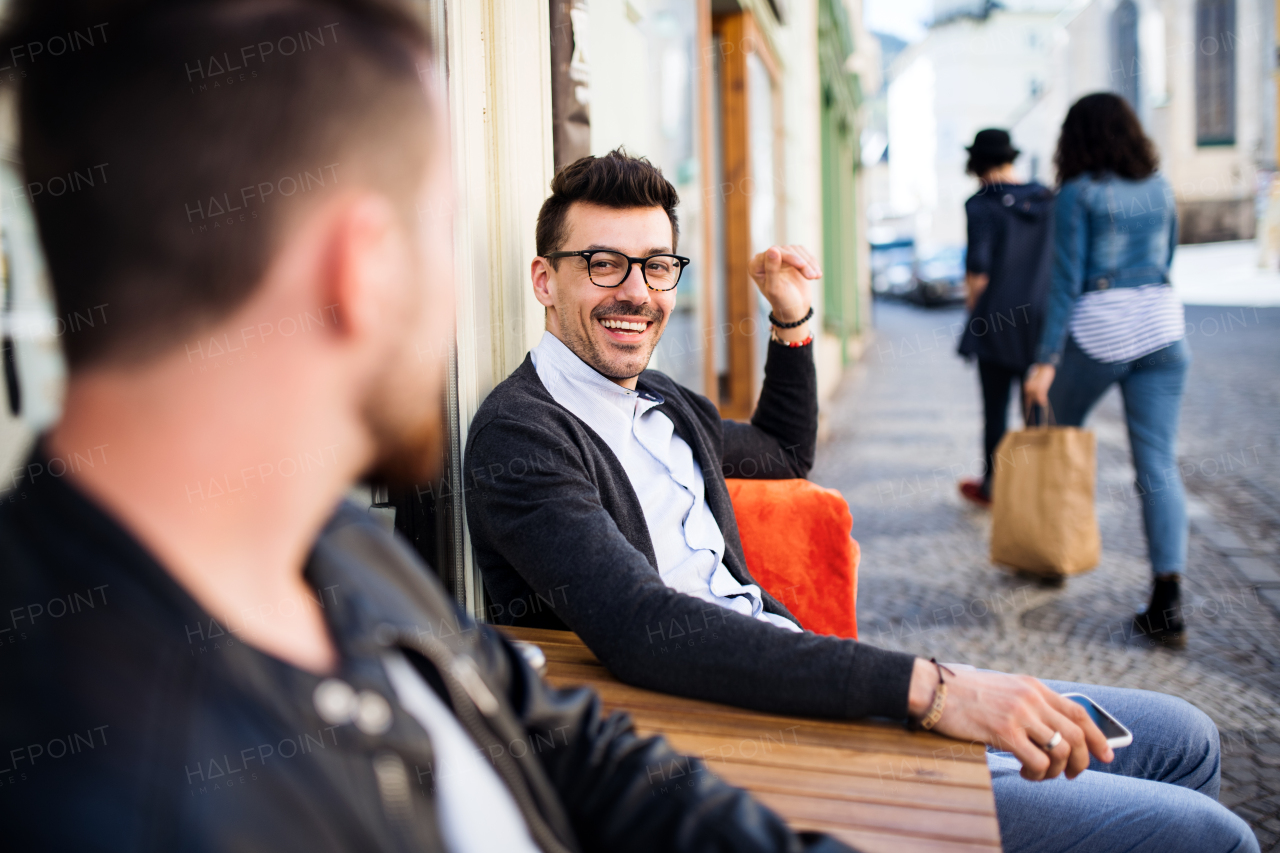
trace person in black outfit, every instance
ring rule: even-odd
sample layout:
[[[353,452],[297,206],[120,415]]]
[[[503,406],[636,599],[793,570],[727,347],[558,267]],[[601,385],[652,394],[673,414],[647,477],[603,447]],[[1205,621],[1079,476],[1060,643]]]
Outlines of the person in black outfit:
[[[0,497],[0,831],[6,851],[404,851],[554,853],[577,851],[849,851],[829,836],[793,833],[780,818],[691,759],[680,758],[682,785],[655,788],[654,771],[678,762],[664,739],[638,736],[625,714],[606,715],[592,690],[550,688],[498,633],[467,619],[408,547],[341,498],[361,474],[420,483],[439,459],[443,348],[454,320],[450,221],[431,212],[451,210],[448,140],[438,86],[419,77],[432,43],[411,12],[385,0],[309,0],[104,4],[31,0],[11,10],[0,53],[109,20],[109,39],[36,63],[18,84],[22,161],[30,179],[107,163],[109,183],[33,203],[60,312],[107,304],[110,322],[62,338],[69,369],[65,411]],[[258,49],[304,37],[312,49],[274,56]],[[268,195],[269,182],[301,181],[306,191]],[[228,78],[225,64],[250,66]]]
[[[1052,255],[1053,194],[1038,182],[1018,183],[1012,164],[1019,154],[1005,130],[985,129],[976,134],[965,170],[979,178],[981,189],[967,200],[968,246],[966,261],[966,306],[970,314],[958,348],[961,356],[976,357],[983,396],[985,469],[983,478],[961,481],[960,492],[967,500],[989,508],[995,451],[1005,432],[1011,385],[1021,385],[1022,377],[1033,362],[1048,292]]]

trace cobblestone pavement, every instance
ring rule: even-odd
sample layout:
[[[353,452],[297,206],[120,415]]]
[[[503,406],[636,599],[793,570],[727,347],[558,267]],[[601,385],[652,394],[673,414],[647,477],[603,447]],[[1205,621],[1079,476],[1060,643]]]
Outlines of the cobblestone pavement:
[[[1280,850],[1280,467],[1280,309],[1188,308],[1194,359],[1184,403],[1180,458],[1189,490],[1192,531],[1184,594],[1190,627],[1188,648],[1179,652],[1152,647],[1128,631],[1129,616],[1147,602],[1150,577],[1119,393],[1108,393],[1087,424],[1098,434],[1098,511],[1104,551],[1099,567],[1055,590],[1002,571],[988,561],[989,514],[966,504],[957,494],[957,480],[981,474],[981,413],[976,369],[954,355],[955,334],[965,319],[959,310],[930,311],[893,303],[876,304],[878,336],[824,410],[824,432],[813,479],[842,491],[850,505],[862,554],[858,600],[860,638],[885,647],[1043,677],[1164,691],[1185,697],[1213,718],[1223,735],[1223,802],[1252,824],[1264,850]]]

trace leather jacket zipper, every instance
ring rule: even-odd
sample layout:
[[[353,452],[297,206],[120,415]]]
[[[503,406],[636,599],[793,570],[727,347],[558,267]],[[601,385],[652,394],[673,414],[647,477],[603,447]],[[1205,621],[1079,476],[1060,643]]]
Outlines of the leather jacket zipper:
[[[376,781],[385,814],[406,851],[419,848],[420,842],[414,831],[412,818],[413,808],[407,771],[401,757],[393,750],[380,750],[373,758],[372,762]]]
[[[574,853],[549,826],[534,802],[521,770],[512,760],[502,742],[493,736],[493,731],[482,717],[494,718],[500,711],[500,704],[469,658],[455,654],[445,645],[432,637],[419,637],[397,631],[394,642],[421,654],[435,666],[448,692],[457,718],[477,743],[486,750],[525,819],[534,840],[545,853]]]

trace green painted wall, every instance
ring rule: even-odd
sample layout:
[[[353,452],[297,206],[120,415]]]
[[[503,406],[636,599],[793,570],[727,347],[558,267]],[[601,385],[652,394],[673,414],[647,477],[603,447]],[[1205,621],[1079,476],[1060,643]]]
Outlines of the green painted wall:
[[[858,242],[861,236],[857,213],[856,180],[860,149],[857,116],[861,95],[856,76],[845,70],[845,62],[853,50],[852,36],[842,0],[819,0],[819,23],[818,44],[822,92],[821,123],[823,206],[824,328],[841,339],[843,360],[847,362],[850,356],[849,341],[862,332],[864,312],[858,285]]]

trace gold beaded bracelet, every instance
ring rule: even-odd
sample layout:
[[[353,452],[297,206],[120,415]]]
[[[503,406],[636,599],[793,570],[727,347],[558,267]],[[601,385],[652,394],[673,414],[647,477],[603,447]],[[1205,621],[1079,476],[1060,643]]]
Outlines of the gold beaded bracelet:
[[[936,666],[938,671],[939,683],[936,689],[930,709],[919,721],[912,721],[912,729],[931,730],[941,718],[946,702],[947,689],[943,673],[944,667],[936,661],[936,658],[931,658],[930,662]],[[954,674],[948,668],[947,672]]]

